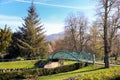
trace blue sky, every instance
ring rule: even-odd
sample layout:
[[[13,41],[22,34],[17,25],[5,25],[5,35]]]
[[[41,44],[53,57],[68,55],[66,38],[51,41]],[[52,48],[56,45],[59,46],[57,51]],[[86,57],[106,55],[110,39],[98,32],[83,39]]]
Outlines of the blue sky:
[[[64,29],[65,18],[71,13],[75,13],[79,12],[85,14],[83,15],[87,16],[90,21],[93,20],[94,20],[95,12],[95,8],[96,4],[94,0],[34,0],[34,3],[38,14],[41,19],[42,23],[44,24],[45,30],[47,35],[55,33],[62,32]],[[18,26],[22,27],[22,23],[24,23],[25,22],[21,19],[24,18],[26,15],[27,17],[27,11],[29,7],[31,4],[31,0],[0,0],[0,28],[3,28],[6,23],[12,30],[13,31],[14,31],[18,30]]]

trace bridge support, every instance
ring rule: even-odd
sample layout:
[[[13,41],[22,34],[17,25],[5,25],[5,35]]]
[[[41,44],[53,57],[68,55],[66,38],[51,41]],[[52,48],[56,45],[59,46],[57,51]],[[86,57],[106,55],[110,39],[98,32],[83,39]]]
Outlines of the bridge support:
[[[93,53],[93,64],[95,64],[95,55]]]

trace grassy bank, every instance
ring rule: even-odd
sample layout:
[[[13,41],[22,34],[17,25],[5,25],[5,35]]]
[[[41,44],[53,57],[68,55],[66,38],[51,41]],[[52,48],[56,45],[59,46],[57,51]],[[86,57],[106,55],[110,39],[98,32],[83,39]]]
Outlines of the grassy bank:
[[[13,68],[31,68],[35,66],[34,64],[38,62],[38,60],[27,60],[23,61],[19,61],[7,62],[0,62],[0,69],[7,69],[10,68],[8,69]]]
[[[35,67],[35,64],[40,60],[22,60],[24,61],[19,61],[5,62],[0,62],[0,69],[5,69],[18,68],[31,68]],[[64,65],[68,65],[76,63],[75,61],[64,61]]]
[[[57,74],[52,75],[44,76],[39,77],[38,80],[62,80],[72,78],[77,78],[77,80],[89,80],[87,79],[92,80],[104,80],[108,78],[108,77],[112,78],[111,77],[115,78],[114,77],[112,73],[117,74],[115,75],[120,76],[120,67],[112,67],[108,69],[105,69],[105,68],[101,66],[91,65],[92,66],[85,67],[81,69],[69,72],[68,72]]]

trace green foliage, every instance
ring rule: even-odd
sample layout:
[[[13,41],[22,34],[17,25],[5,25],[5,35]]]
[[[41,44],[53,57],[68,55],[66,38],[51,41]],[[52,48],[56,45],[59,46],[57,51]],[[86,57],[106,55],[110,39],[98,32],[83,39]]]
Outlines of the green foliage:
[[[62,66],[63,67],[58,67],[54,69],[54,73],[56,74],[62,72],[66,72],[71,71],[84,67],[86,65],[83,63],[74,63],[74,64]]]
[[[16,58],[23,55],[24,54],[20,54],[21,50],[19,48],[17,44],[18,44],[18,40],[16,39],[22,39],[22,34],[19,32],[14,32],[12,35],[12,40],[11,44],[8,49],[9,54],[4,57],[7,59]]]
[[[10,73],[12,72],[8,72],[6,73],[0,73],[0,80],[4,80],[15,79],[15,77],[19,76],[19,74],[20,73],[14,72]],[[19,78],[20,78],[21,77],[19,77]],[[22,78],[23,78],[23,77],[22,76]]]
[[[36,10],[33,4],[33,2],[28,11],[28,15],[24,20],[25,24],[24,22],[23,27],[18,28],[20,29],[20,33],[22,34],[22,39],[18,39],[18,45],[21,50],[21,52],[23,55],[24,56],[30,57],[32,56],[36,56],[40,55],[42,57],[44,52],[46,51],[46,45],[44,33],[43,29],[44,30],[43,26],[40,21],[40,19],[38,19],[38,14],[37,16]]]
[[[7,53],[7,49],[10,45],[12,33],[10,29],[6,27],[8,26],[6,24],[4,28],[5,29],[0,29],[0,53],[3,54]],[[2,54],[1,56],[3,57]]]
[[[45,65],[50,61],[46,59],[45,60],[43,59],[44,60],[39,60],[38,62],[34,64],[36,69],[37,68],[40,67],[38,68],[43,68],[44,66]]]
[[[23,73],[25,77],[30,75],[35,76],[35,75],[42,76],[48,75],[61,73],[62,72],[66,72],[78,69],[83,67],[84,65],[84,63],[74,63],[76,64],[67,65],[54,68],[47,69],[47,68],[34,69],[27,71],[26,71]]]

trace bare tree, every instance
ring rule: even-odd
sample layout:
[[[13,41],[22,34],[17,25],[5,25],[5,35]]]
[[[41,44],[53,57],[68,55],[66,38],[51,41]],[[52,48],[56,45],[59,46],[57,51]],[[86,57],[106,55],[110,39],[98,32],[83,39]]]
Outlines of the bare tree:
[[[70,41],[70,44],[73,44],[71,45],[72,46],[72,50],[77,50],[77,39],[76,39],[76,34],[77,34],[77,18],[74,15],[71,15],[66,18],[66,24],[65,24],[65,34],[66,34],[66,38],[69,38]],[[68,40],[68,39],[67,40]],[[72,45],[73,45],[73,46]]]
[[[101,23],[103,27],[103,34],[104,46],[104,50],[105,58],[104,56],[105,67],[108,68],[110,67],[110,61],[109,60],[111,49],[113,39],[115,39],[115,36],[117,32],[119,24],[119,17],[120,19],[119,14],[119,10],[118,12],[119,9],[118,8],[119,4],[118,6],[119,0],[99,0],[100,6],[100,8],[99,13],[98,13],[102,20],[101,19],[102,22]],[[116,14],[117,11],[118,14]]]
[[[117,36],[113,43],[112,50],[112,54],[115,58],[115,60],[118,60],[118,58],[120,54],[120,34],[118,35]]]
[[[83,49],[89,39],[86,34],[87,31],[85,30],[87,30],[88,22],[86,17],[80,14],[77,16],[78,22],[77,26],[79,31],[78,32],[78,37],[79,41],[78,39],[79,46],[79,50],[82,51],[83,51]]]
[[[77,14],[79,15],[72,14],[74,15],[71,15],[66,18],[65,31],[65,40],[68,46],[66,47],[69,47],[69,50],[78,50],[83,51],[84,49],[84,47],[88,40],[86,37],[88,36],[86,34],[87,30],[86,32],[87,28],[88,24],[87,26],[88,23],[87,18],[79,13]]]

